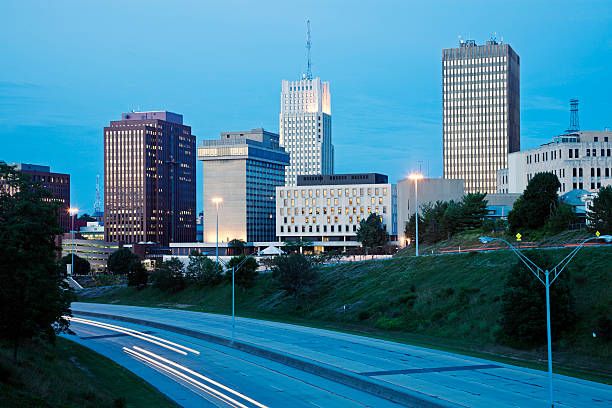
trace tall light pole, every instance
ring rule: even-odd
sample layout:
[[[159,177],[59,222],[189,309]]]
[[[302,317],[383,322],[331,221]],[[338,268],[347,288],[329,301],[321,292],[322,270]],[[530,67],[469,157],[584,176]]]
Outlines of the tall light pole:
[[[219,206],[223,201],[224,200],[220,197],[215,197],[211,199],[216,206],[216,267],[218,271],[219,263]]]
[[[550,302],[550,287],[578,252],[588,242],[593,240],[602,239],[608,243],[612,242],[612,235],[600,235],[597,231],[597,236],[589,238],[583,241],[576,247],[562,260],[553,268],[549,270],[544,270],[532,261],[509,242],[501,238],[494,238],[485,236],[478,238],[484,245],[493,241],[499,241],[505,243],[519,258],[539,281],[545,286],[546,300],[547,332],[548,375],[549,383],[549,406],[554,408],[553,391],[552,364],[551,329]]]
[[[408,176],[409,179],[414,181],[415,193],[415,256],[418,257],[419,255],[419,247],[418,226],[419,222],[418,209],[418,181],[423,179],[423,175],[420,173],[413,173]]]
[[[74,227],[74,220],[77,213],[78,215],[78,208],[74,208],[72,207],[68,209],[68,211],[71,217],[71,237],[72,241],[71,262],[71,276],[75,275],[74,274],[75,269],[74,264],[74,256],[76,248],[75,244]]]

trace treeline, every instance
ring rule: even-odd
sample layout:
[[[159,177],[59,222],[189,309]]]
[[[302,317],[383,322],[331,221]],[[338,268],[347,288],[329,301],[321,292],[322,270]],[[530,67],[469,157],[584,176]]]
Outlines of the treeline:
[[[460,201],[438,201],[432,204],[425,204],[419,208],[419,241],[426,243],[434,243],[451,238],[455,234],[462,231],[481,228],[485,225],[492,229],[504,229],[504,224],[496,225],[496,223],[484,219],[487,214],[487,205],[486,194],[475,193],[466,194]],[[416,220],[414,213],[405,225],[405,233],[411,240],[415,240]]]

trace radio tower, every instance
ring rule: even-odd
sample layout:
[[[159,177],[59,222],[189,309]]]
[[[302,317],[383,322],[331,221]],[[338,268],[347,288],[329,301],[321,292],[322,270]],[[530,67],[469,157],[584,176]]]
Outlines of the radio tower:
[[[570,99],[570,122],[568,130],[567,128],[567,133],[574,133],[579,131],[579,123],[578,106],[579,100],[577,99]]]
[[[311,41],[310,24],[310,20],[307,20],[307,40],[306,44],[307,54],[307,70],[305,75],[305,79],[311,80],[312,79],[311,58]]]
[[[102,212],[101,207],[100,185],[100,177],[98,174],[96,177],[96,196],[94,204],[94,217],[99,218],[97,217],[101,217]]]

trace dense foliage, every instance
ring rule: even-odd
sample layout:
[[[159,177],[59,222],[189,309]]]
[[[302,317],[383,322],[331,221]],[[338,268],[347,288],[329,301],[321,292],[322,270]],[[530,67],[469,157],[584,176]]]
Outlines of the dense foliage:
[[[88,260],[82,258],[75,254],[74,257],[75,266],[72,274],[79,275],[85,275],[89,274],[91,270],[91,266]],[[71,265],[72,261],[72,254],[68,254],[61,258],[61,267],[63,272],[67,272],[67,265]]]
[[[310,293],[315,287],[319,278],[319,274],[318,270],[309,258],[301,254],[290,254],[278,256],[274,259],[274,263],[272,267],[272,276],[279,285],[281,289],[285,290],[287,294],[291,295],[296,298]]]
[[[598,231],[602,234],[612,234],[612,186],[607,186],[600,189],[597,195],[593,200],[590,210],[587,216],[590,226],[593,230]]]
[[[508,221],[510,230],[513,234],[521,229],[526,230],[534,230],[542,228],[546,223],[554,212],[558,205],[558,191],[561,186],[557,176],[551,173],[537,173],[529,182],[524,192],[514,203],[513,208],[508,215]]]
[[[127,274],[134,263],[140,262],[140,260],[137,255],[136,255],[127,248],[120,248],[109,256],[107,263],[107,267],[110,272],[118,274]]]
[[[204,286],[213,286],[219,284],[222,280],[223,271],[221,265],[217,266],[216,263],[206,256],[199,253],[192,253],[189,257],[189,262],[186,269],[185,277],[188,283],[192,283]]]
[[[357,232],[356,237],[359,242],[361,242],[362,246],[370,249],[378,247],[382,247],[386,245],[389,239],[389,236],[382,223],[382,217],[375,213],[371,213],[367,219],[361,220]]]
[[[229,262],[226,274],[229,282],[231,282],[232,276],[231,277],[232,268],[236,267],[237,269],[234,274],[235,285],[243,289],[247,289],[253,287],[258,274],[258,262],[252,257],[245,257],[245,255],[231,258]]]
[[[141,262],[134,262],[131,266],[127,276],[128,280],[128,286],[133,286],[139,289],[146,287],[149,278],[149,274]]]
[[[546,344],[546,318],[545,287],[522,262],[518,261],[512,272],[508,276],[502,298],[500,341],[512,346],[522,348],[528,348]],[[551,285],[550,291],[551,313],[551,325],[553,335],[558,338],[564,333],[570,331],[576,322],[575,302],[568,283],[571,277],[565,273]],[[537,265],[544,269],[553,267],[550,257],[544,252],[530,254],[530,259]],[[544,281],[544,274],[540,273],[541,277]]]
[[[155,270],[151,275],[151,282],[154,287],[163,291],[172,292],[177,292],[184,289],[187,283],[183,272],[183,263],[177,258],[174,257],[169,260],[161,262],[155,269]]]
[[[57,221],[58,206],[50,200],[51,194],[39,185],[32,182],[28,176],[0,162],[0,260],[0,338],[12,342],[15,359],[20,344],[25,339],[36,337],[43,337],[52,341],[56,332],[68,329],[68,323],[62,316],[71,314],[69,307],[72,295],[63,279],[63,271],[56,260],[57,250],[55,243],[55,237],[60,231]]]
[[[487,213],[486,206],[487,208],[486,194],[475,193],[471,193],[464,196],[460,202],[451,201],[438,201],[432,204],[428,203],[420,207],[419,212],[419,238],[421,242],[428,243],[433,243],[448,239],[458,232],[482,227],[483,220]],[[415,215],[413,214],[406,225],[405,234],[413,240],[415,237]]]

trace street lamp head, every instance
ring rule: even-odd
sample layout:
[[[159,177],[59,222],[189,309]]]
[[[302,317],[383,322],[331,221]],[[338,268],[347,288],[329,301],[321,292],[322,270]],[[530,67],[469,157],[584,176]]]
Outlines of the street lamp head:
[[[410,173],[408,177],[409,179],[415,181],[421,180],[425,177],[420,173]]]
[[[490,237],[486,236],[481,236],[480,238],[479,236],[479,241],[484,244],[486,244],[492,242],[495,238]]]
[[[212,200],[212,202],[218,205],[223,202],[223,199],[220,197],[213,197]]]
[[[607,243],[611,243],[612,241],[612,235],[602,235],[597,238],[602,239]]]
[[[76,208],[70,207],[72,208],[68,208],[68,213],[72,216],[76,215],[80,209]]]

